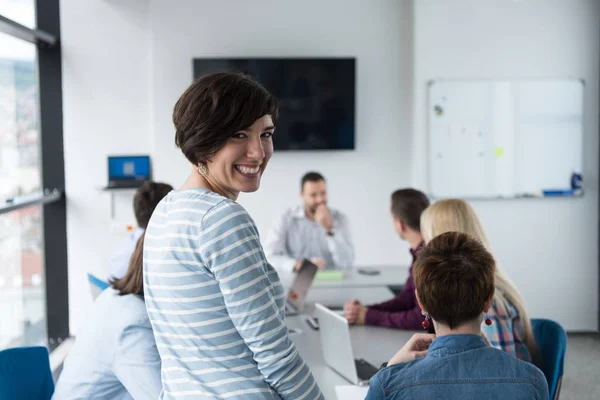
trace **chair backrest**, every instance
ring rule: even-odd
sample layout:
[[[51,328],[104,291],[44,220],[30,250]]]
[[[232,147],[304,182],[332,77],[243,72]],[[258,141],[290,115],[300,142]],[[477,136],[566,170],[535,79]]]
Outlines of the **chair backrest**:
[[[48,350],[44,347],[38,346],[36,347],[29,347],[13,348],[0,351],[0,399],[29,400],[47,400],[51,399],[54,389],[54,383],[50,366]]]
[[[567,344],[567,336],[563,327],[554,321],[545,319],[532,319],[531,321],[534,336],[540,351],[541,363],[540,368],[544,374],[548,383],[549,389],[550,399],[558,399],[564,370],[564,366]]]
[[[92,295],[92,299],[95,300],[100,294],[103,291],[110,286],[109,283],[106,282],[97,277],[92,274],[88,273],[87,275],[88,279],[88,281],[90,284],[90,290]]]

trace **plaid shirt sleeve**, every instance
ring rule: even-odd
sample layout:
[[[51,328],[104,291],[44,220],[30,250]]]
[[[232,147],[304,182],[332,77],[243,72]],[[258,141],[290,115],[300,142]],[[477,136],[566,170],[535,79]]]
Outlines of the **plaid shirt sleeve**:
[[[482,331],[490,342],[492,346],[508,353],[519,359],[531,362],[531,355],[524,340],[525,332],[524,325],[516,309],[500,292],[496,291],[493,303],[488,315],[493,323],[489,326],[482,324]]]

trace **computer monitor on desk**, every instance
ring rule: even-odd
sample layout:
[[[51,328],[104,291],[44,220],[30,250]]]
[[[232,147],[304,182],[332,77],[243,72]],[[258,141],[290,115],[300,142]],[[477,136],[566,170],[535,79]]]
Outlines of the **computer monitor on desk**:
[[[146,181],[151,180],[151,175],[150,156],[108,156],[108,182],[107,189],[134,188],[138,188]]]

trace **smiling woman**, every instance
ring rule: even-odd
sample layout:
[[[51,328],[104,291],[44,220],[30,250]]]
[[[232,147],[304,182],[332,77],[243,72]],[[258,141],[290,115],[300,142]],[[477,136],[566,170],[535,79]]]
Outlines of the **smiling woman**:
[[[256,399],[272,398],[291,399],[321,399],[322,395],[312,375],[290,339],[284,321],[284,292],[276,272],[266,260],[255,224],[244,208],[235,202],[240,192],[255,192],[273,152],[272,138],[278,107],[276,99],[264,88],[245,75],[229,73],[216,73],[199,78],[187,89],[175,106],[173,118],[176,129],[175,141],[191,164],[189,177],[181,189],[168,194],[156,208],[146,231],[144,251],[144,289],[146,305],[162,361],[163,398],[168,399],[185,396]]]
[[[259,189],[261,177],[273,153],[273,146],[272,137],[274,129],[271,115],[265,115],[258,119],[248,128],[234,134],[228,141],[221,151],[213,156],[211,160],[201,165],[203,171],[202,176],[207,183],[220,190],[228,197],[235,199],[240,192],[253,192]]]
[[[249,77],[241,74],[217,73],[200,78],[186,90],[175,106],[173,119],[176,129],[175,143],[198,172],[192,171],[192,175],[184,187],[204,187],[235,201],[240,192],[253,192],[258,189],[261,177],[273,152],[272,137],[275,129],[273,122],[277,117],[278,105],[276,99],[265,89]]]

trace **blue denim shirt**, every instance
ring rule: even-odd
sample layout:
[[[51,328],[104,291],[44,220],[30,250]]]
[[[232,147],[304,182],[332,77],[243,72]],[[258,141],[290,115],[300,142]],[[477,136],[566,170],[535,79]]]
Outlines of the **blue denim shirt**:
[[[478,335],[447,335],[435,339],[430,347],[426,357],[409,362],[395,365],[381,370],[371,379],[369,391],[365,400],[431,399],[494,399],[531,400],[536,399],[547,400],[549,396],[547,383],[542,372],[532,364],[519,360],[503,351],[487,346],[482,337]]]
[[[161,362],[144,302],[143,297],[132,294],[120,296],[116,290],[108,287],[97,299],[91,309],[85,325],[78,333],[74,344],[69,352],[55,389],[52,400],[97,399],[123,400],[142,399],[157,399],[162,389],[160,370]]]

